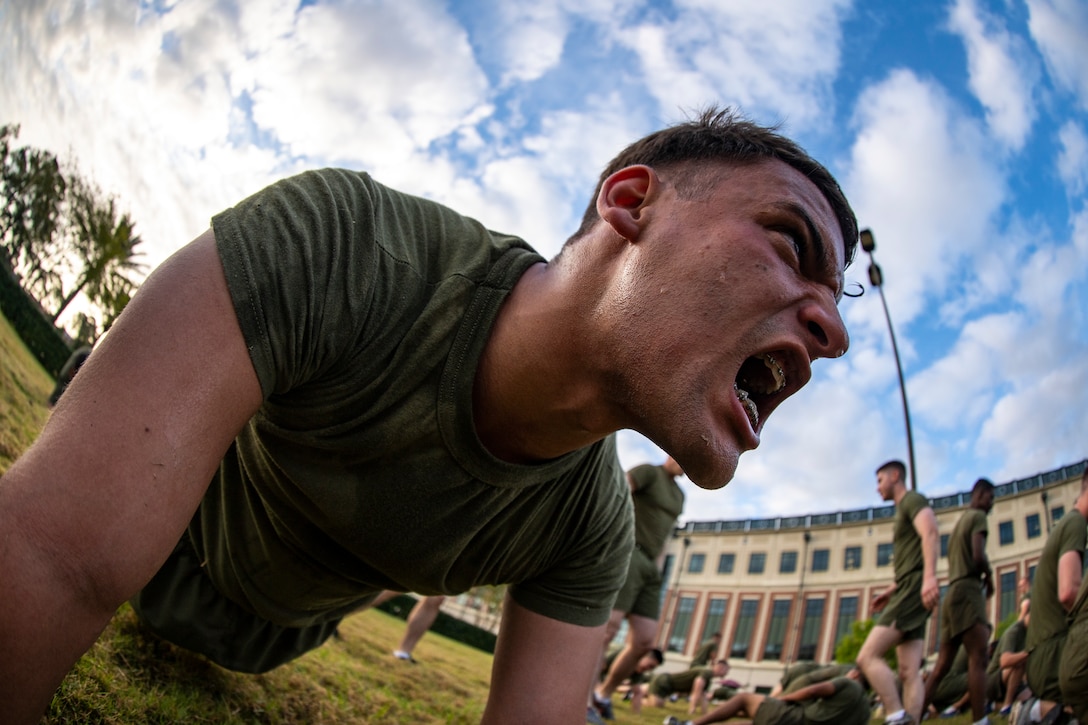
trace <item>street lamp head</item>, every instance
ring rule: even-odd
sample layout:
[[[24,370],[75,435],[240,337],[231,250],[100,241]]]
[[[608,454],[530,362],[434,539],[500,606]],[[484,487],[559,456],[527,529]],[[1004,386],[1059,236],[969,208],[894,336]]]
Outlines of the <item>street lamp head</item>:
[[[871,230],[867,228],[860,231],[859,236],[860,244],[864,252],[871,254],[875,248],[875,239]]]
[[[882,284],[882,271],[878,264],[874,262],[870,266],[868,271],[871,284],[875,287],[880,287]]]

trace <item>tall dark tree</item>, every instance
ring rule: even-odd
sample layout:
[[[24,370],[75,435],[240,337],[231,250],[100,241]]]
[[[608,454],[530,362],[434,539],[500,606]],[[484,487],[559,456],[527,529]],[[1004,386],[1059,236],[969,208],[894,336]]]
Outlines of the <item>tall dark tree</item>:
[[[44,263],[53,257],[53,248],[62,218],[62,206],[66,196],[67,183],[55,155],[47,151],[26,147],[14,148],[13,143],[19,132],[19,127],[14,125],[0,126],[0,254],[19,278],[23,279],[26,286],[44,289],[50,287],[54,272]]]
[[[90,343],[113,322],[132,296],[145,266],[137,261],[140,239],[128,214],[119,212],[116,200],[84,180],[74,169],[63,168],[53,153],[29,147],[13,147],[19,131],[18,126],[0,126],[0,263],[6,263],[26,291],[49,310],[54,324],[81,292],[92,308],[74,318],[79,328],[77,338]]]

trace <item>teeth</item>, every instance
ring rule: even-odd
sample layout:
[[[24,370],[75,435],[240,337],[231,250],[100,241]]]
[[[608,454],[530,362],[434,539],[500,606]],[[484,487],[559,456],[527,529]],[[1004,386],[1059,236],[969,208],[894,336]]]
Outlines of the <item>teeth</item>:
[[[755,402],[750,399],[748,392],[741,388],[735,384],[734,387],[738,398],[745,410],[753,429],[757,429],[759,418],[758,409]]]
[[[766,394],[777,392],[785,387],[785,383],[786,379],[785,374],[781,366],[773,356],[769,354],[763,354],[758,356],[771,373],[773,381],[773,385],[767,385],[763,391],[756,391]]]

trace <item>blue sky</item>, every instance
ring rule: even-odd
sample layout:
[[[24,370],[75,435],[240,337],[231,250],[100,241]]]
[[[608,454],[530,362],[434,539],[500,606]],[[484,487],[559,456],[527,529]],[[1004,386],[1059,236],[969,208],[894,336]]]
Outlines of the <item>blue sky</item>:
[[[207,227],[210,216],[282,175],[331,164],[366,169],[388,184],[445,202],[496,229],[521,235],[549,257],[574,228],[601,167],[626,143],[709,103],[737,106],[755,121],[778,123],[838,176],[864,227],[872,227],[907,380],[920,490],[932,495],[967,489],[979,475],[1003,483],[1088,457],[1088,84],[1088,4],[1082,0],[979,0],[927,1],[767,0],[551,0],[544,2],[397,0],[212,1],[0,0],[0,123],[21,123],[20,141],[66,155],[132,213],[153,266]],[[853,346],[843,359],[817,363],[812,382],[769,419],[760,449],[743,456],[735,480],[723,490],[706,493],[687,483],[686,521],[817,512],[877,504],[873,468],[907,452],[896,371],[879,296],[869,288],[864,296],[841,303]],[[636,434],[620,434],[624,465],[661,460],[664,454]],[[847,278],[868,287],[868,260],[861,254]]]

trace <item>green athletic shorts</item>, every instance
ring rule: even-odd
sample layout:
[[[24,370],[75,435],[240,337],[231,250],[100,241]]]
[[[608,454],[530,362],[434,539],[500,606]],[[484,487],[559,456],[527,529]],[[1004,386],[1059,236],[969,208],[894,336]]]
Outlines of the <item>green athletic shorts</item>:
[[[1059,681],[1062,703],[1071,707],[1080,723],[1088,723],[1088,619],[1082,618],[1070,627],[1064,648],[1061,655],[1059,667]]]
[[[920,639],[924,639],[926,623],[930,614],[922,602],[921,593],[923,575],[921,571],[908,573],[897,583],[897,587],[890,600],[883,610],[876,624],[893,628],[901,633],[903,642]]]
[[[767,697],[759,707],[752,721],[752,725],[804,725],[804,707],[799,703],[784,701],[775,698]]]
[[[1030,650],[1026,665],[1026,678],[1033,695],[1041,699],[1053,701],[1061,701],[1061,691],[1059,683],[1059,663],[1062,657],[1062,651],[1066,642],[1068,631],[1063,631],[1040,643]]]
[[[220,594],[205,573],[186,533],[164,564],[151,580],[130,602],[141,621],[157,635],[172,643],[205,656],[226,669],[255,674],[265,672],[296,658],[322,644],[335,632],[340,619],[301,628],[284,627],[262,619]]]
[[[617,597],[612,609],[656,620],[660,614],[660,595],[662,583],[661,573],[654,562],[643,550],[636,546],[633,550],[630,558],[628,574],[622,588]]]
[[[980,580],[971,578],[956,580],[949,587],[941,607],[940,634],[942,642],[947,642],[961,635],[976,624],[988,625],[985,597]]]

